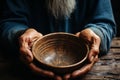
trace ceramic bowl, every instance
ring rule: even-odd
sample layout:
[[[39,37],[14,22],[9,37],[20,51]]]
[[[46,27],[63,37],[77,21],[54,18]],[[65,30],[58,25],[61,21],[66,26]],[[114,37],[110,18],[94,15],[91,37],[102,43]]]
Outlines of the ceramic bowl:
[[[81,39],[80,39],[74,35],[69,33],[59,32],[57,33],[51,33],[44,36],[40,39],[37,40],[33,45],[32,50],[35,60],[36,62],[37,60],[37,66],[38,64],[40,68],[41,67],[45,69],[50,70],[54,72],[59,74],[68,73],[72,71],[81,67],[87,58],[89,50],[88,45]]]

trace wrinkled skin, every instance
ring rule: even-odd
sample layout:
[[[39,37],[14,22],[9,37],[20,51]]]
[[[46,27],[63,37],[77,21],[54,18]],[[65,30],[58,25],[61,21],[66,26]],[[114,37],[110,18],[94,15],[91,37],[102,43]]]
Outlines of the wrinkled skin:
[[[81,68],[77,70],[72,72],[73,73],[69,73],[61,77],[62,76],[57,75],[54,73],[50,71],[44,70],[40,68],[37,67],[33,62],[33,57],[34,59],[32,52],[31,53],[31,48],[33,44],[37,39],[42,38],[43,35],[35,30],[36,29],[29,28],[31,29],[29,29],[24,32],[25,33],[21,35],[19,39],[20,48],[20,52],[21,54],[20,58],[31,70],[37,74],[38,74],[52,78],[54,78],[56,80],[66,80],[73,79],[82,75],[90,71],[94,64],[94,63],[98,61],[98,56],[100,43],[101,41],[99,37],[100,36],[98,36],[90,29],[86,29],[82,31],[75,34],[76,36],[85,40],[89,45],[90,49],[88,59],[89,61],[90,62]]]

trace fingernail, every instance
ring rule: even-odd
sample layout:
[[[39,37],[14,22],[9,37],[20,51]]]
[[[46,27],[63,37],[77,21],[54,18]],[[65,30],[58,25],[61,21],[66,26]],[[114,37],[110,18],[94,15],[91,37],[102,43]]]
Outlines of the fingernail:
[[[98,55],[96,55],[95,58],[98,58]]]
[[[93,55],[90,59],[91,63],[93,61],[94,57]]]

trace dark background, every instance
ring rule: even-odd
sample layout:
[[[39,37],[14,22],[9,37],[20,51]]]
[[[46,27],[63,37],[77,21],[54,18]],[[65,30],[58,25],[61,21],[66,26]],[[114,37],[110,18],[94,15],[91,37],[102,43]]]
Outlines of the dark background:
[[[114,15],[117,26],[117,35],[115,36],[120,37],[120,7],[119,0],[111,0],[112,4],[113,10]]]
[[[113,11],[116,23],[117,23],[117,35],[115,36],[120,37],[120,7],[119,0],[111,0],[112,4]],[[0,0],[0,5],[4,5],[3,2],[5,0]],[[0,15],[1,13],[2,8],[0,6]]]

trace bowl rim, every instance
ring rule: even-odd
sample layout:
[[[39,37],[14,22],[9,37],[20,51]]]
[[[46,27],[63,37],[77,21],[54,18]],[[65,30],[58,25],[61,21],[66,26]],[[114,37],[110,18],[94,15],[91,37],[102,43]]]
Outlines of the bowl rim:
[[[84,58],[78,62],[75,63],[70,65],[64,66],[55,66],[44,63],[42,61],[38,60],[36,56],[35,55],[34,50],[35,46],[39,40],[41,40],[47,37],[47,36],[51,36],[52,34],[52,36],[57,34],[61,34],[59,35],[64,34],[70,36],[72,36],[78,38],[78,37],[71,33],[61,32],[53,32],[55,33],[50,33],[45,35],[41,38],[40,38],[33,43],[32,49],[31,49],[35,60],[36,59],[39,63],[44,65],[47,66],[54,68],[60,68],[58,69],[62,68],[60,69],[65,68],[69,68],[74,67],[82,63],[87,59],[89,51],[89,47],[85,42],[85,44],[87,51],[85,52],[87,52]]]

